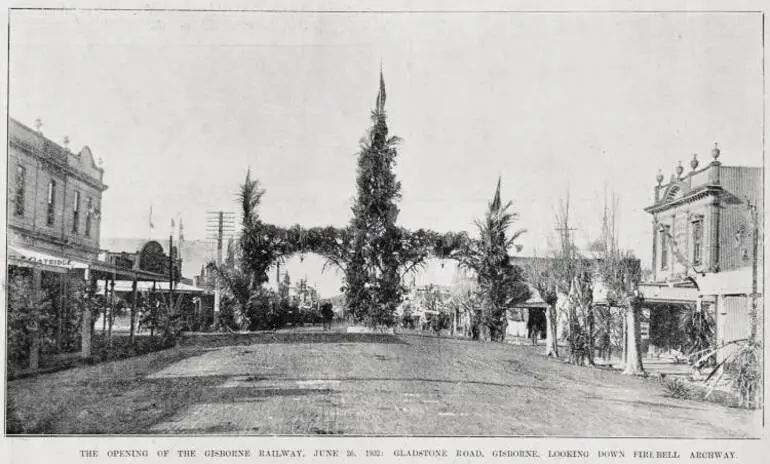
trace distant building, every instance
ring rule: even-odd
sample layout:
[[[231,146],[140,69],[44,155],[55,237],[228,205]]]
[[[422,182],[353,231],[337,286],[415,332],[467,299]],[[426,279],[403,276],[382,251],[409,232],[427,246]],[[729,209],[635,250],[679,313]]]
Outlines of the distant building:
[[[174,245],[179,267],[181,271],[181,281],[188,283],[195,283],[195,280],[201,280],[202,286],[208,273],[205,269],[208,264],[216,260],[216,242],[201,240],[179,240],[175,238]],[[110,251],[112,259],[120,259],[116,254],[126,253],[136,255],[145,245],[151,241],[159,244],[164,250],[168,248],[168,237],[158,240],[150,240],[138,238],[102,238],[102,248]]]
[[[172,278],[175,282],[182,282],[188,284],[192,284],[192,279],[183,279],[181,272],[183,260],[179,255],[176,245],[167,254],[162,244],[155,240],[144,241],[137,249],[132,249],[116,251],[103,250],[100,255],[100,260],[122,269],[141,270],[151,272],[166,277],[165,282]]]
[[[687,174],[680,162],[667,183],[662,173],[658,174],[654,203],[645,209],[652,217],[652,274],[650,280],[642,285],[646,308],[650,311],[650,332],[653,342],[675,345],[676,341],[659,335],[674,325],[673,320],[683,308],[708,311],[716,319],[716,345],[747,337],[749,328],[749,310],[752,281],[752,262],[756,259],[760,270],[758,294],[762,294],[762,277],[763,245],[760,240],[758,255],[753,257],[752,234],[762,232],[754,230],[749,205],[755,205],[759,217],[757,224],[762,228],[764,211],[762,192],[763,168],[738,166],[723,166],[719,160],[720,151],[716,144],[712,152],[713,161],[701,169],[695,155],[690,164],[691,170]]]

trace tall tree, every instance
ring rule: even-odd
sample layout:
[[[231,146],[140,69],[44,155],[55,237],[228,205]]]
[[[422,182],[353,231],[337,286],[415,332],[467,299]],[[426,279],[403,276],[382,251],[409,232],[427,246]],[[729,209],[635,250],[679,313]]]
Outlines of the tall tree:
[[[500,191],[501,181],[499,178],[496,189],[483,220],[475,220],[480,237],[469,244],[466,255],[459,259],[460,265],[475,272],[483,298],[481,321],[483,333],[481,335],[485,340],[504,341],[507,325],[507,310],[530,297],[529,288],[524,281],[522,270],[511,262],[508,250],[514,247],[519,251],[522,247],[515,243],[526,230],[520,229],[510,234],[510,228],[518,218],[517,214],[511,211],[512,202],[502,204]]]
[[[622,250],[618,243],[616,212],[618,208],[618,198],[612,195],[609,203],[605,197],[603,211],[601,236],[595,247],[598,254],[596,262],[598,267],[598,274],[606,290],[606,298],[609,308],[619,308],[623,311],[624,323],[624,349],[625,367],[624,374],[631,375],[643,375],[644,371],[641,355],[641,310],[643,299],[638,291],[638,286],[641,279],[641,268],[639,262],[631,252]]]
[[[384,77],[380,71],[380,83],[375,108],[371,114],[372,125],[365,137],[361,140],[357,166],[357,195],[353,208],[353,218],[351,222],[354,237],[352,258],[346,273],[346,296],[349,307],[356,319],[375,326],[382,325],[391,326],[394,321],[393,314],[401,300],[402,293],[400,269],[402,265],[399,254],[403,234],[396,224],[399,211],[397,204],[400,199],[401,184],[396,179],[394,171],[399,137],[389,136],[385,109],[386,97]]]
[[[561,245],[554,258],[554,269],[556,280],[557,292],[566,296],[563,305],[566,309],[567,323],[567,332],[566,336],[569,347],[569,361],[575,365],[593,364],[594,328],[594,318],[593,299],[594,271],[589,260],[582,256],[572,240],[571,234],[573,230],[570,226],[569,218],[570,214],[570,197],[568,193],[556,214],[557,229],[560,233]]]

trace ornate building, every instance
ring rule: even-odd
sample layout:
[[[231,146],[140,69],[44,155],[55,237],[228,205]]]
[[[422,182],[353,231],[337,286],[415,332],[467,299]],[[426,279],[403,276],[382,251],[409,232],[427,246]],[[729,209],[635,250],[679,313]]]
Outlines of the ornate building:
[[[684,308],[709,311],[715,321],[717,346],[747,336],[749,328],[749,309],[752,291],[752,266],[755,261],[761,273],[762,252],[761,231],[763,212],[763,169],[758,167],[725,166],[719,161],[720,149],[715,145],[712,151],[713,160],[700,170],[697,155],[693,156],[688,173],[680,162],[671,178],[665,183],[663,173],[658,173],[654,204],[644,209],[652,215],[652,278],[641,287],[651,316],[651,334],[654,338],[657,330],[665,324],[665,314]],[[751,245],[755,233],[760,245],[756,254]],[[762,293],[760,276],[758,294]]]

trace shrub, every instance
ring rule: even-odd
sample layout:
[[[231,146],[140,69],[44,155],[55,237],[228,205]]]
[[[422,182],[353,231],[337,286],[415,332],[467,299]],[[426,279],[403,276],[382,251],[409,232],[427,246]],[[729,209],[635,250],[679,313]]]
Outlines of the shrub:
[[[28,361],[32,342],[36,333],[39,338],[41,349],[52,342],[47,335],[50,331],[51,318],[51,301],[44,291],[39,302],[35,302],[33,292],[31,275],[23,272],[16,272],[9,275],[7,288],[8,292],[7,301],[7,367],[10,374],[19,369],[23,369]]]
[[[663,387],[667,396],[678,399],[692,399],[693,395],[693,389],[687,382],[678,378],[668,378],[663,381]]]
[[[711,357],[715,357],[720,350],[725,352],[724,358],[712,371],[706,379],[706,383],[710,385],[706,398],[711,394],[723,378],[727,380],[730,387],[739,397],[741,407],[754,408],[761,408],[763,404],[762,387],[762,342],[743,339],[729,342],[716,348],[704,350],[691,356],[702,355],[695,363],[696,365]]]
[[[689,355],[700,352],[704,352],[712,347],[712,340],[714,340],[715,324],[713,317],[706,311],[698,311],[693,308],[687,308],[680,313],[680,317],[679,324],[684,336],[684,352]],[[695,365],[698,369],[704,365],[714,365],[715,356],[710,356],[700,361],[700,365]]]
[[[762,347],[760,343],[747,343],[740,346],[733,356],[729,357],[725,365],[725,372],[729,375],[731,387],[739,395],[741,402],[741,406],[749,408],[761,408],[762,404]]]

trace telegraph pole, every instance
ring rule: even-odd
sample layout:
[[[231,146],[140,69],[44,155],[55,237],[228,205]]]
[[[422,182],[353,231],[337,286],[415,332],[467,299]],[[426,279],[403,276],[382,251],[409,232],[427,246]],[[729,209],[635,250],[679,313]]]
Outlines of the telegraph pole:
[[[174,265],[173,246],[173,242],[174,222],[172,218],[171,223],[171,229],[169,237],[169,295],[169,312],[171,312],[173,307],[173,273]]]
[[[216,240],[217,248],[215,280],[214,309],[214,321],[217,326],[220,309],[220,300],[221,296],[220,283],[220,277],[219,273],[221,272],[223,257],[223,241],[226,234],[231,236],[234,232],[235,228],[235,218],[234,213],[222,211],[208,211],[207,230],[208,238]]]
[[[220,211],[217,216],[217,266],[218,270],[221,269],[222,264],[223,244],[223,228],[224,216],[222,211]],[[216,275],[214,311],[218,315],[220,311],[220,285],[219,272]]]

